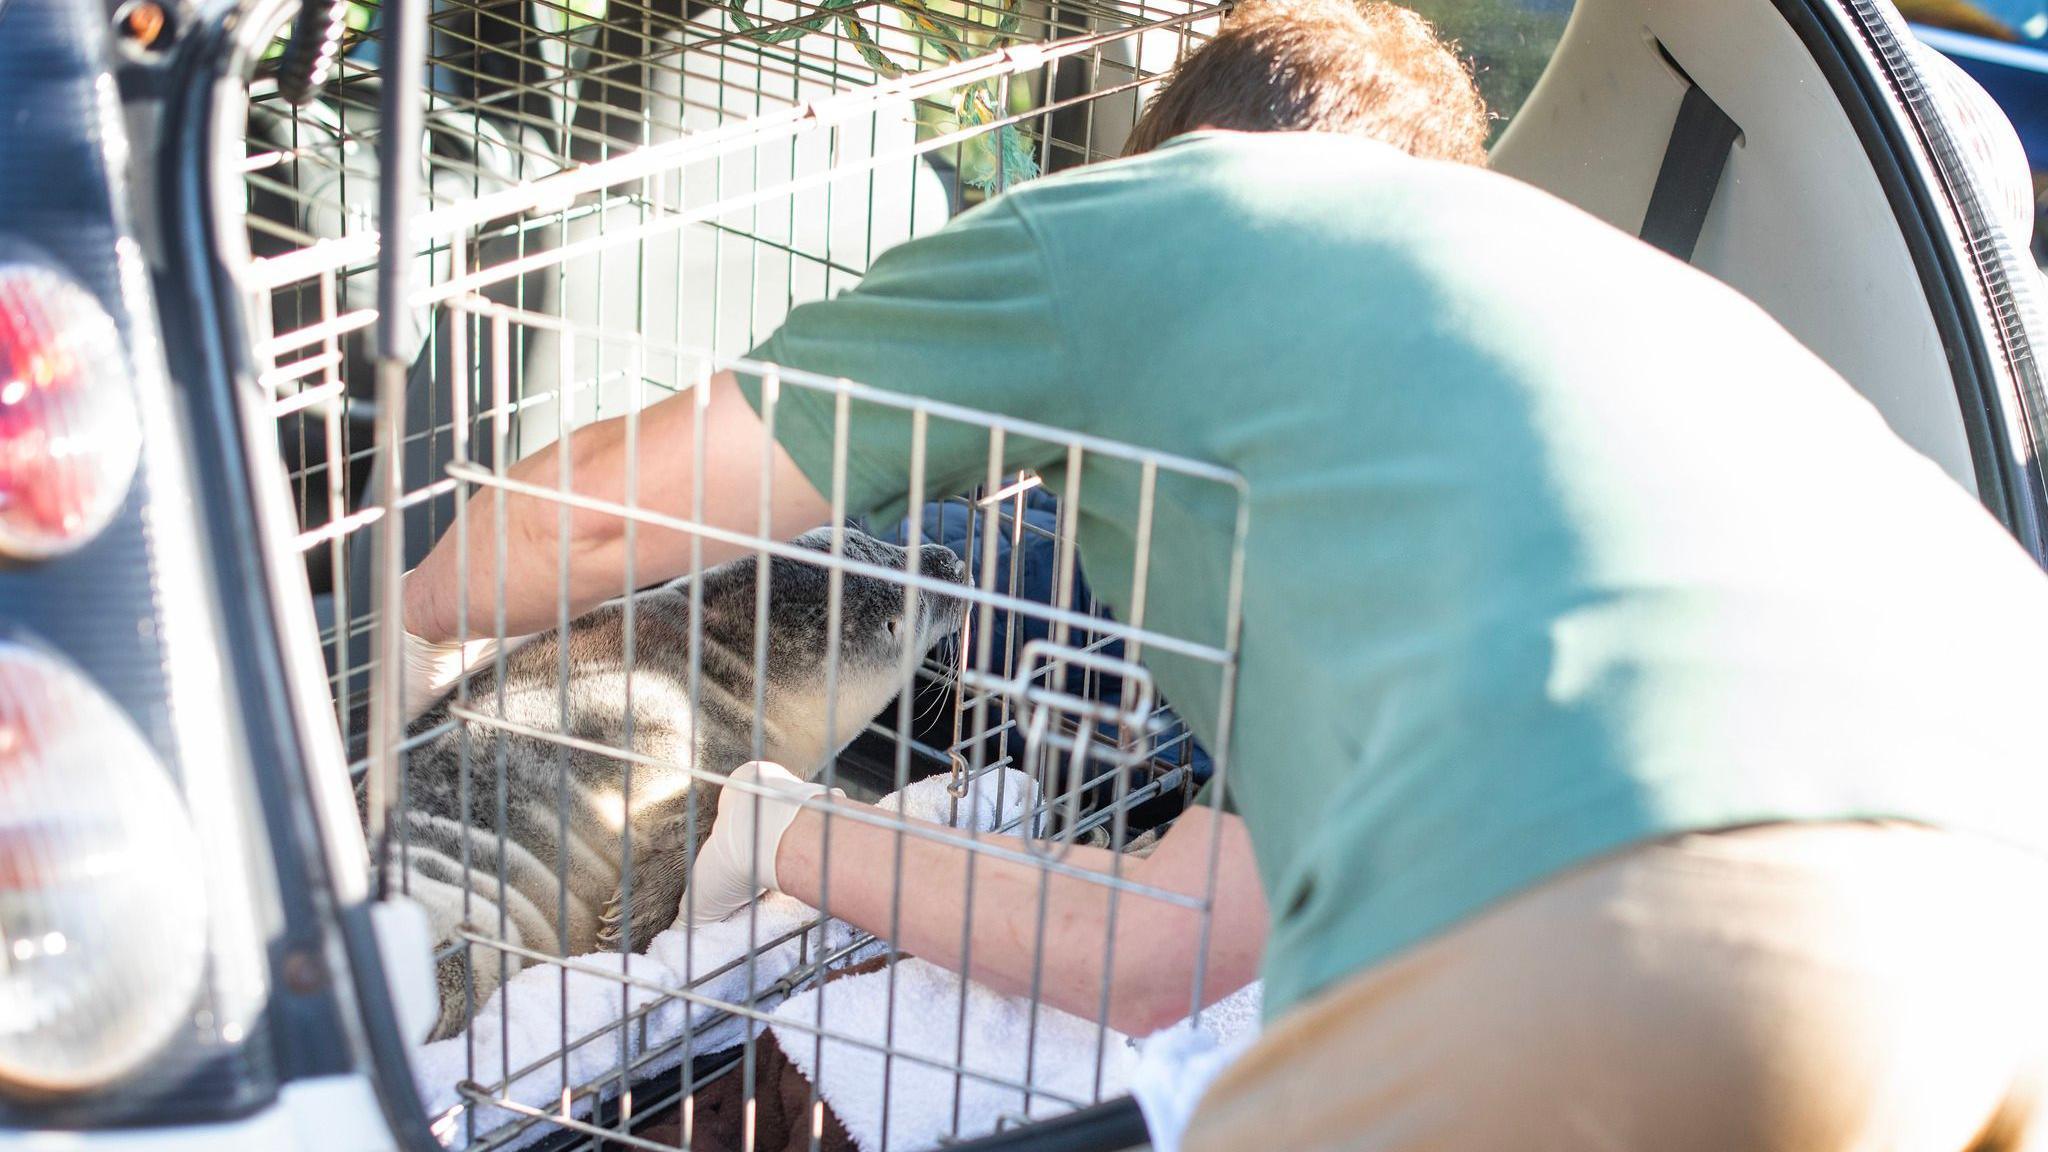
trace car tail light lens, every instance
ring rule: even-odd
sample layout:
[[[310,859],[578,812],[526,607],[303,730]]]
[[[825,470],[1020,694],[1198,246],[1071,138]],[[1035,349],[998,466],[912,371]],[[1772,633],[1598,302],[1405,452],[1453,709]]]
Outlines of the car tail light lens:
[[[2021,140],[2006,114],[1974,78],[1948,57],[1924,43],[1915,41],[1914,57],[1927,91],[1952,128],[1952,136],[1983,197],[1983,209],[2007,230],[2008,238],[2021,248],[2026,245],[2035,227],[2035,196],[2031,167]]]
[[[79,1091],[101,1086],[132,1070],[158,1050],[189,1017],[207,967],[206,868],[182,799],[162,763],[123,712],[64,659],[16,640],[0,639],[0,1090],[38,1095]]]
[[[96,536],[122,505],[138,460],[140,437],[136,405],[116,324],[90,292],[39,260],[0,255],[0,553],[16,559],[41,559],[68,552]]]

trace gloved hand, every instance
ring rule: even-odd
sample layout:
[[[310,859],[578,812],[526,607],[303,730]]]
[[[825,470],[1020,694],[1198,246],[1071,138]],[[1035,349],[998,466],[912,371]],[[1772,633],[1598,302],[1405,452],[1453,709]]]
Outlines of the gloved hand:
[[[463,675],[493,658],[501,646],[494,638],[473,639],[465,643],[427,641],[406,630],[403,637],[403,697],[405,722],[409,724],[447,693]],[[530,639],[531,635],[512,638],[503,645],[506,651],[514,650]]]
[[[801,810],[801,801],[829,793],[823,785],[803,781],[778,764],[754,760],[732,771],[730,779],[771,789],[771,794],[758,796],[737,788],[724,788],[718,796],[718,814],[694,861],[678,916],[704,923],[722,920],[749,904],[764,890],[779,890],[775,876],[775,860],[781,840]],[[844,792],[831,788],[829,794],[844,799]]]

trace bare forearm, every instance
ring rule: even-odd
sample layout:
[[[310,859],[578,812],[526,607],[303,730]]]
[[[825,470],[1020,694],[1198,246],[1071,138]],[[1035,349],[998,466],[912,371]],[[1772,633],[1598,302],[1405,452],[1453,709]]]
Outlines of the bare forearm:
[[[505,635],[519,635],[557,626],[565,603],[570,618],[625,591],[626,532],[618,516],[570,507],[559,500],[490,488],[475,493],[457,530],[449,531],[407,579],[405,609],[408,629],[430,640],[495,634],[501,592]],[[510,465],[504,474],[511,483],[560,491],[564,445],[569,453],[570,491],[596,499],[624,504],[624,429],[616,419],[589,426]],[[661,562],[674,544],[661,538],[675,533],[642,524],[635,529],[635,583],[655,582],[673,575]],[[706,549],[707,563],[725,558],[714,544]]]
[[[616,512],[571,506],[559,499],[485,487],[470,500],[465,519],[466,546],[454,531],[443,537],[405,583],[406,627],[428,641],[497,634],[501,595],[505,636],[548,629],[604,601],[625,594],[629,568],[635,587],[667,580],[691,570],[691,534],[640,521],[627,531],[628,518]],[[827,519],[830,508],[779,446],[771,445],[729,372],[713,378],[705,407],[694,391],[674,396],[639,413],[590,425],[506,468],[508,481],[556,492],[567,491],[605,504],[632,506],[675,519],[693,519],[701,483],[704,523],[749,535],[759,530],[762,466],[773,469],[772,536],[792,536]],[[707,566],[739,556],[743,547],[704,539],[700,559]]]
[[[1120,862],[1124,880],[1198,899],[1209,897],[1207,877],[1211,833],[1220,836],[1212,921],[1202,951],[1202,916],[1198,910],[1127,891],[1116,897],[1112,926],[1110,884],[979,853],[971,859],[965,835],[934,825],[918,825],[945,838],[902,835],[900,872],[896,832],[848,818],[831,821],[829,874],[821,866],[826,847],[825,818],[808,810],[792,824],[778,851],[776,873],[781,889],[811,904],[829,899],[829,913],[882,936],[893,932],[901,950],[957,971],[999,992],[1020,995],[1036,992],[1042,1001],[1087,1019],[1099,1018],[1107,979],[1110,1027],[1142,1035],[1188,1014],[1198,965],[1204,970],[1204,1005],[1254,979],[1265,936],[1265,907],[1241,824],[1200,811],[1185,816],[1149,859],[1122,858],[1100,849],[1072,848],[1063,863],[1103,876]],[[1024,851],[1024,842],[1011,837],[983,837],[982,842]]]

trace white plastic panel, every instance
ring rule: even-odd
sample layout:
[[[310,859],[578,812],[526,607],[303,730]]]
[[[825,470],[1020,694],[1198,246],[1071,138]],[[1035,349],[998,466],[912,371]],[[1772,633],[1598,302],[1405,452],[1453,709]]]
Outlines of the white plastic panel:
[[[1548,71],[1494,151],[1495,167],[1556,193],[1630,233],[1639,229],[1686,84],[1656,50],[1659,42],[1744,131],[1732,154],[1695,257],[1695,264],[1752,297],[1868,397],[1901,436],[1974,492],[1974,475],[1951,373],[1917,272],[1883,189],[1846,114],[1795,32],[1766,0],[1582,0]]]

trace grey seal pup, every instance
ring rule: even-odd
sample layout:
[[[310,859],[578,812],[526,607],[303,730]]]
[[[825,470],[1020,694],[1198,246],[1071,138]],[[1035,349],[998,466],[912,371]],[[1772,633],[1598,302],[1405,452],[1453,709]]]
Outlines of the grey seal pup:
[[[690,577],[634,596],[634,674],[626,678],[624,601],[609,602],[505,655],[502,686],[494,661],[469,675],[469,711],[528,731],[453,715],[451,697],[436,704],[412,723],[402,791],[390,832],[405,892],[425,907],[436,938],[441,1009],[433,1037],[455,1035],[524,958],[484,948],[472,967],[451,943],[464,922],[521,948],[568,957],[628,945],[636,951],[675,920],[687,877],[688,836],[708,834],[716,809],[716,788],[693,777],[691,768],[723,774],[754,758],[757,696],[761,755],[806,778],[823,769],[898,693],[905,644],[921,659],[962,626],[967,602],[952,596],[920,594],[915,625],[906,627],[904,587],[884,579],[848,572],[842,578],[835,707],[826,707],[830,572],[823,565],[778,557],[770,560],[765,677],[755,682],[757,558],[747,556],[701,574],[701,680],[694,714],[690,686]],[[909,552],[848,527],[842,549],[849,559],[902,571]],[[967,566],[943,545],[922,545],[917,570],[928,578],[964,585]],[[822,554],[830,551],[830,529],[817,529],[793,543]],[[630,891],[622,891],[628,854],[632,865]]]

